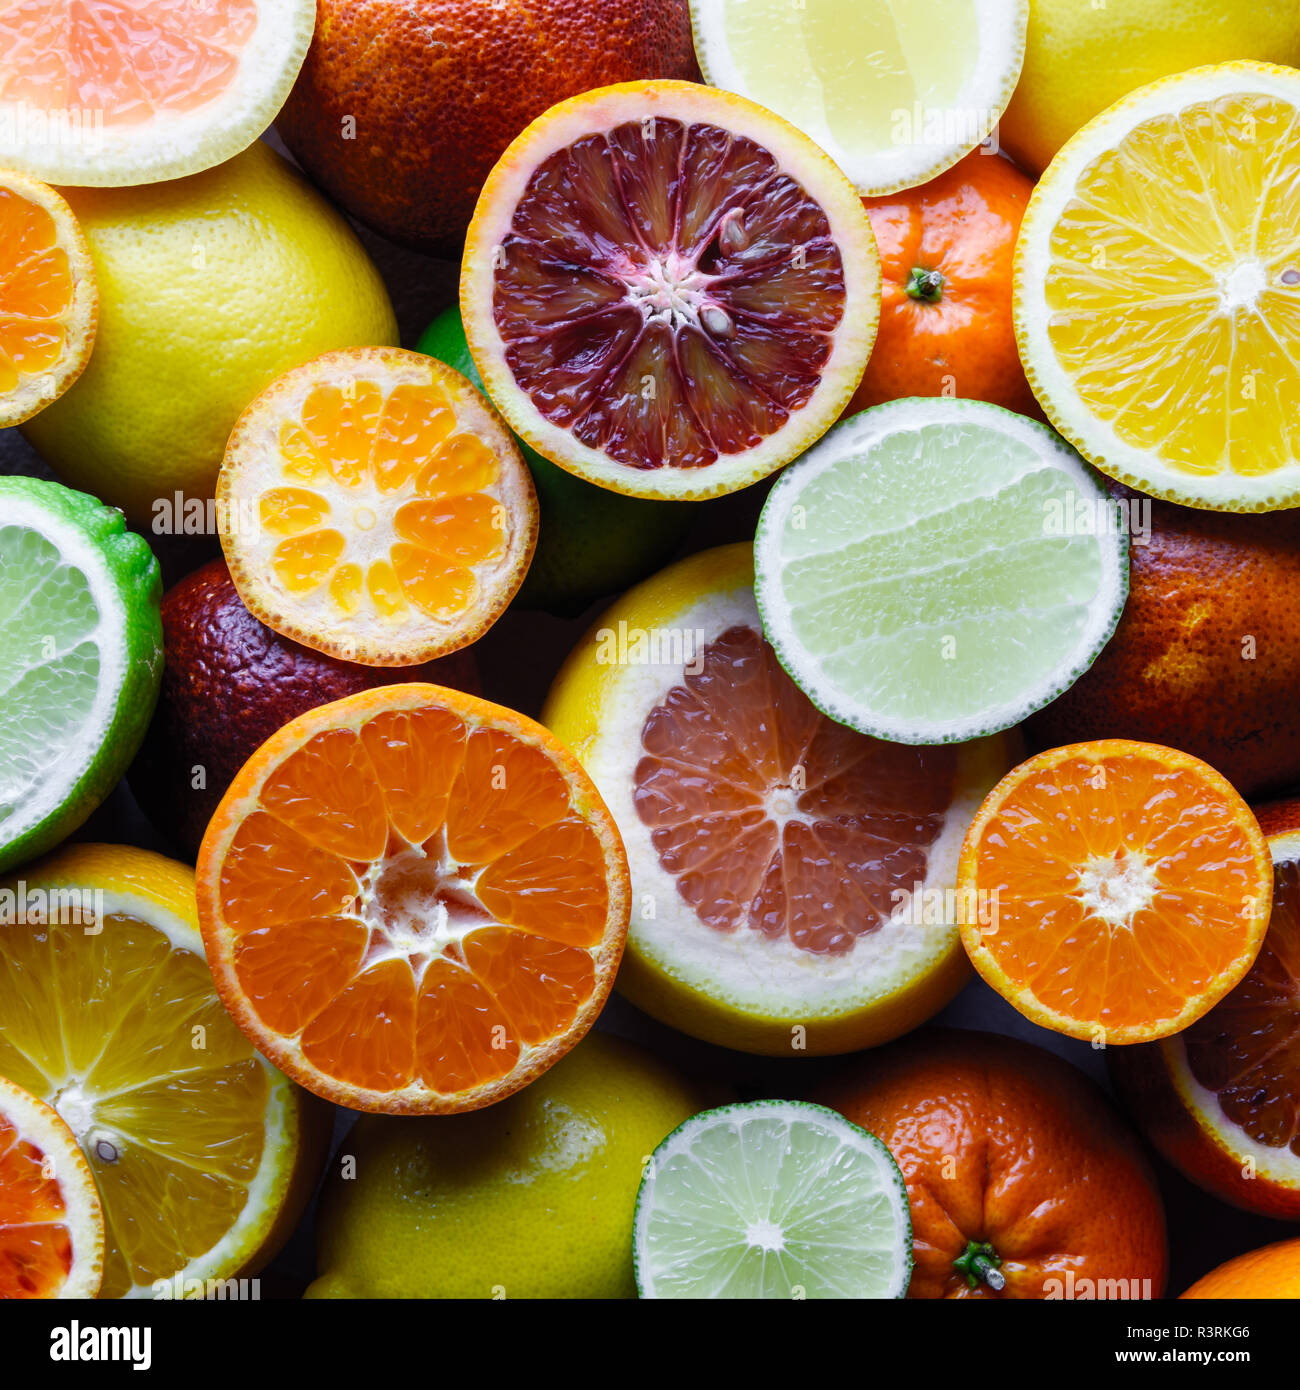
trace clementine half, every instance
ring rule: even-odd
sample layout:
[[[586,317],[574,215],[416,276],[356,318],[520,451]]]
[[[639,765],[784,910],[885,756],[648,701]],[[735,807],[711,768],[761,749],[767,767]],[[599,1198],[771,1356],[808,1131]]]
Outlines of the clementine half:
[[[1017,233],[1034,184],[1009,161],[977,150],[931,181],[890,195],[863,199],[882,259],[882,308],[877,337],[863,377],[845,414],[901,397],[950,395],[981,400],[1041,418],[1018,356],[1012,317],[1012,272]]]
[[[217,991],[235,1022],[271,1062],[320,1096],[351,1108],[402,1113],[438,1113],[476,1109],[515,1092],[558,1060],[587,1032],[608,995],[622,949],[630,912],[627,860],[616,826],[586,773],[552,734],[520,714],[449,688],[415,683],[369,689],[310,711],[288,723],[259,748],[231,784],[204,837],[197,868],[200,923]]]
[[[1136,1141],[1086,1076],[1052,1054],[1007,1036],[934,1028],[864,1055],[819,1088],[813,1097],[884,1140],[903,1172],[913,1215],[914,1266],[909,1298],[1032,1298],[1161,1297],[1168,1267],[1164,1215],[1156,1183]]]
[[[1034,1023],[1101,1045],[1146,1042],[1174,1034],[1210,1011],[1250,970],[1267,929],[1272,895],[1272,866],[1266,842],[1248,806],[1222,776],[1197,758],[1159,745],[1103,740],[1048,750],[1014,768],[987,797],[967,833],[959,864],[956,907],[964,944],[974,966],[988,983]]]

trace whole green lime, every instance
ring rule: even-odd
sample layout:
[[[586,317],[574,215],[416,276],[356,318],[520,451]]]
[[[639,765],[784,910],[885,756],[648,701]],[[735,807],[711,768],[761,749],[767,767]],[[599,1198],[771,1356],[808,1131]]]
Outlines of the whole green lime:
[[[660,567],[676,547],[694,516],[691,502],[660,502],[628,497],[591,484],[548,461],[516,436],[516,440],[533,476],[540,507],[539,542],[527,577],[514,603],[519,607],[569,614],[579,611],[595,598],[624,589]],[[483,383],[469,351],[458,306],[451,306],[432,322],[417,344],[419,350],[453,367],[483,392]]]
[[[647,1160],[661,1141],[686,1119],[715,1101],[641,1048],[605,1034],[592,1034],[537,1081],[497,1105],[462,1115],[410,1118],[364,1116],[344,1141],[324,1194],[318,1221],[318,1278],[306,1293],[310,1298],[634,1298],[632,1228],[637,1194]]]
[[[24,477],[0,477],[0,652],[4,653],[4,698],[0,705],[0,872],[44,852],[79,827],[119,780],[142,740],[158,694],[163,662],[160,610],[161,579],[157,562],[144,539],[127,532],[122,514],[87,495],[55,483]]]

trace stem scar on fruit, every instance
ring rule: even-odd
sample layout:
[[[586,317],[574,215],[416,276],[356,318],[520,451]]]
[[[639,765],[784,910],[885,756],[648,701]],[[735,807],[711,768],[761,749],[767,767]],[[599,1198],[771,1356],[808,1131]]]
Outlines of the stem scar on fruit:
[[[936,303],[941,299],[944,285],[944,277],[942,272],[913,266],[904,292],[911,298],[926,303]]]
[[[996,1292],[1000,1292],[1005,1288],[1006,1280],[999,1267],[1002,1261],[990,1242],[978,1242],[971,1238],[962,1254],[953,1261],[953,1265],[965,1274],[969,1288],[975,1289],[981,1281],[985,1283]]]

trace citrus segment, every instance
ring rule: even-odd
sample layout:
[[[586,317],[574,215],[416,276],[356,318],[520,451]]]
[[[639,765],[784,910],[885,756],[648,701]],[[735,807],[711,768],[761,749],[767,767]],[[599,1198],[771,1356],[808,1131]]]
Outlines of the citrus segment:
[[[620,989],[638,1006],[678,1028],[722,1045],[760,1052],[788,1052],[794,1037],[810,1053],[843,1051],[896,1035],[943,1005],[963,982],[964,964],[948,899],[965,821],[1008,762],[1000,741],[922,749],[879,741],[834,723],[810,704],[778,663],[757,615],[750,547],[734,546],[694,556],[635,589],[598,622],[556,679],[543,715],[587,766],[620,825],[632,869],[634,909]]]
[[[537,511],[531,480],[511,437],[470,384],[433,358],[394,349],[365,348],[327,354],[278,378],[245,412],[230,438],[217,487],[222,541],[236,586],[252,614],[280,633],[334,657],[383,665],[413,665],[433,659],[470,643],[501,613],[521,583],[536,541]]]
[[[188,869],[149,852],[118,847],[80,846],[44,861],[4,888],[25,905],[21,921],[6,928],[0,946],[0,1072],[47,1100],[74,1132],[102,1197],[107,1228],[103,1296],[148,1295],[157,1281],[232,1277],[263,1260],[309,1195],[314,1155],[308,1137],[317,1120],[302,1109],[302,1095],[257,1056],[222,1009],[203,956],[195,915],[193,875]]]
[[[835,419],[860,377],[878,320],[878,261],[866,216],[848,184],[818,149],[784,122],[742,99],[684,82],[642,82],[601,89],[552,107],[516,140],[488,178],[471,226],[462,273],[461,302],[469,344],[488,391],[517,432],[546,457],[595,483],[634,495],[702,497],[736,489],[786,463]]]
[[[1127,537],[1111,501],[1078,456],[1044,426],[984,402],[941,397],[896,400],[844,420],[777,482],[765,504],[756,537],[757,593],[771,643],[798,685],[830,717],[879,738],[923,744],[959,741],[1010,727],[1057,695],[1089,667],[1116,627],[1127,589]]]
[[[53,1109],[12,1082],[0,1077],[0,1300],[23,1298],[91,1298],[98,1292],[103,1272],[105,1233],[103,1211],[93,1177],[70,1129]]]
[[[0,269],[0,428],[17,425],[63,394],[75,381],[88,362],[97,326],[98,296],[91,254],[71,208],[55,190],[21,174],[0,168],[0,247],[4,248]]]
[[[22,0],[0,13],[0,159],[57,183],[109,186],[155,182],[207,168],[237,153],[253,141],[278,112],[305,57],[315,23],[314,0],[141,0]]]
[[[1293,226],[1293,188],[1300,171],[1300,77],[1291,69],[1242,62],[1193,70],[1143,87],[1085,126],[1058,154],[1035,191],[1022,227],[1016,269],[1016,332],[1031,385],[1054,424],[1099,468],[1147,492],[1191,505],[1246,511],[1293,506],[1300,495],[1300,371],[1300,241]]]
[[[365,692],[300,716],[263,745],[235,780],[210,826],[200,856],[200,908],[219,990],[241,1029],[272,1061],[318,1094],[356,1108],[418,1114],[473,1109],[509,1095],[549,1066],[586,1032],[608,993],[621,950],[629,908],[625,858],[617,831],[586,776],[545,729],[501,707],[439,687],[411,684]]]
[[[1251,811],[1225,780],[1200,760],[1161,746],[1105,740],[1050,750],[1014,769],[990,794],[972,823],[962,850],[957,899],[963,941],[977,971],[1028,1018],[1071,1036],[1120,1044],[1155,1040],[1188,1027],[1228,993],[1251,967],[1267,927],[1273,877],[1266,844]],[[970,907],[984,898],[993,906],[985,923],[975,920]]]
[[[987,138],[1012,95],[1024,56],[1029,0],[932,0],[924,5],[878,0],[801,0],[691,0],[696,50],[707,82],[759,101],[803,130],[829,153],[863,194],[883,194],[928,181]]]

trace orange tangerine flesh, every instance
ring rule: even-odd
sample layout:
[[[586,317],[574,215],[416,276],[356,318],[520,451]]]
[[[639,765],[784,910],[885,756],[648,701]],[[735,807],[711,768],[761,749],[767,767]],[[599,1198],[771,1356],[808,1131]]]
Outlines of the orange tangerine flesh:
[[[556,105],[518,137],[491,174],[478,204],[463,262],[461,300],[471,350],[491,393],[516,430],[548,458],[605,486],[639,495],[708,496],[744,485],[789,461],[825,429],[862,373],[878,319],[879,262],[869,224],[846,179],[805,136],[744,98],[688,83],[657,81],[602,88]]]
[[[500,614],[521,583],[536,542],[537,507],[530,476],[511,437],[473,387],[453,370],[421,354],[375,348],[330,353],[282,376],[246,410],[229,441],[217,491],[222,539],[234,581],[250,611],[282,634],[341,659],[402,666],[431,660],[470,643]]]
[[[539,725],[499,706],[438,687],[411,683],[364,692],[300,716],[265,744],[238,775],[209,827],[199,859],[199,907],[205,941],[221,997],[250,1040],[280,1068],[318,1094],[354,1108],[423,1113],[474,1109],[511,1093],[550,1065],[586,1032],[608,993],[626,932],[629,910],[626,859],[610,815],[573,757]]]
[[[70,207],[53,189],[18,174],[0,170],[0,428],[20,423],[67,390],[88,361],[96,325],[97,295],[90,254]]]
[[[989,795],[968,832],[959,869],[958,908],[966,950],[983,977],[1031,1020],[1072,1036],[1116,1043],[1148,1041],[1180,1031],[1203,1015],[1243,978],[1257,955],[1269,921],[1273,872],[1267,846],[1252,813],[1226,780],[1197,758],[1155,745],[1105,740],[1048,751],[1014,769]],[[991,902],[984,925],[974,918],[971,903]]]
[[[0,1300],[94,1296],[100,1287],[104,1253],[104,1222],[95,1184],[71,1130],[52,1108],[11,1082],[0,1078]]]
[[[928,851],[942,829],[953,794],[957,755],[953,746],[919,747],[878,741],[827,719],[795,686],[758,630],[736,625],[703,648],[696,673],[688,673],[647,716],[640,739],[645,752],[635,770],[634,803],[664,869],[676,878],[678,893],[706,926],[723,933],[750,930],[816,955],[843,955],[890,918],[898,893],[925,879]]]

